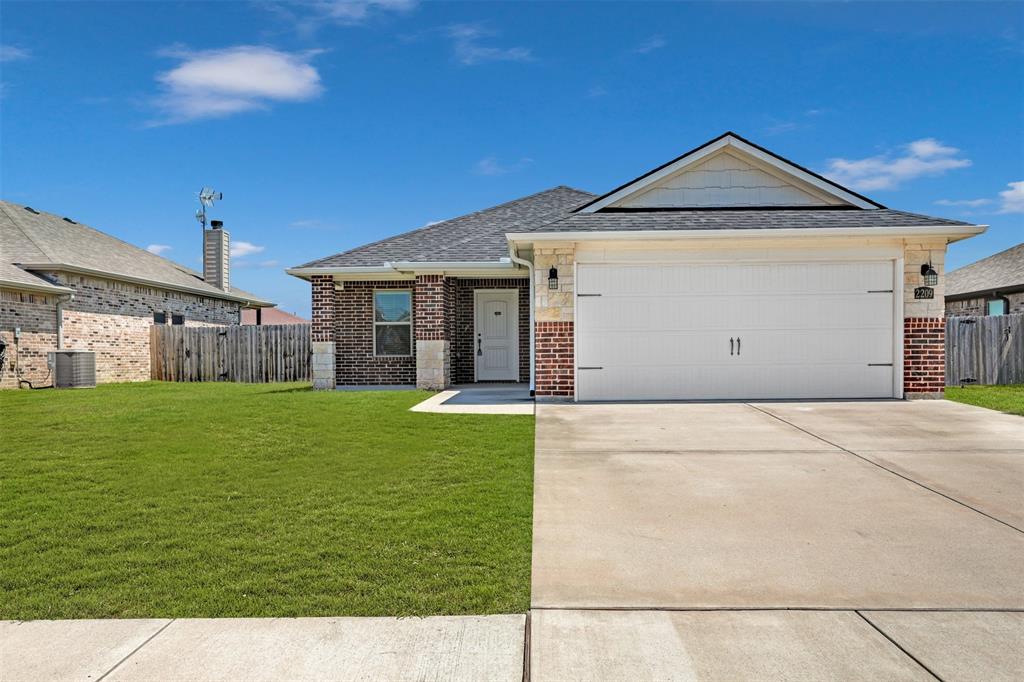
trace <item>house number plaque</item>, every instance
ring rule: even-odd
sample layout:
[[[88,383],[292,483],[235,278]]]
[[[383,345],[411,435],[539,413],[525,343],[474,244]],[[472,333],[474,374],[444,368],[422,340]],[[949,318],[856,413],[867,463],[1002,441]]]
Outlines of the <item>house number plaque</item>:
[[[934,289],[931,287],[918,287],[914,289],[914,299],[934,299]]]

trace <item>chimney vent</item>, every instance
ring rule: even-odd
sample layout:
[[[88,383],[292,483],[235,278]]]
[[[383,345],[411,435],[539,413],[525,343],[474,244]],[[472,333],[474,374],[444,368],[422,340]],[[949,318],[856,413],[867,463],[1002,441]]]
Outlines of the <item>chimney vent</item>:
[[[211,228],[203,231],[204,242],[203,277],[205,282],[224,291],[230,291],[229,269],[230,249],[230,235],[223,227],[223,222],[218,220],[212,220]]]

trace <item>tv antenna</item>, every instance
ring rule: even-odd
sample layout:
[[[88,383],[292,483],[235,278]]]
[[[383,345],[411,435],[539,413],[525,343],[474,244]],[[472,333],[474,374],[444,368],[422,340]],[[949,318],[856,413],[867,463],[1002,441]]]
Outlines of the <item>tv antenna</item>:
[[[204,187],[198,194],[198,196],[201,206],[196,213],[196,218],[200,223],[204,232],[207,226],[207,220],[206,209],[213,206],[215,202],[223,199],[223,193],[214,190],[208,187]]]

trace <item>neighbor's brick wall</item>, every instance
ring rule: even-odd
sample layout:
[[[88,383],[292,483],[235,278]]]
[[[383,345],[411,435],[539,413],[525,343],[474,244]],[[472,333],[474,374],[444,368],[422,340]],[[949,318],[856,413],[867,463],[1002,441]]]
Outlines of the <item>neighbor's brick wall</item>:
[[[952,301],[947,301],[945,305],[946,316],[984,316],[987,312],[987,303],[988,297],[975,298]],[[1009,313],[1013,314],[1024,313],[1024,292],[1016,292],[1001,296],[1009,302]]]
[[[341,385],[361,385],[412,384],[416,383],[416,362],[415,353],[401,357],[378,357],[374,355],[373,338],[373,290],[378,289],[391,289],[414,290],[414,281],[365,281],[361,282],[344,282],[334,295],[333,329],[336,353],[336,384]],[[314,325],[317,318],[314,305]],[[416,322],[414,318],[413,325],[415,333]]]
[[[903,383],[905,398],[939,397],[944,393],[945,361],[945,304],[944,300],[946,243],[944,239],[906,241],[904,249],[904,354]],[[923,285],[921,271],[921,265],[930,262],[939,275],[938,283],[934,288],[934,298],[929,300],[914,300],[914,289]]]
[[[0,389],[18,388],[15,366],[19,368],[21,377],[38,385],[49,385],[47,361],[47,353],[56,348],[56,299],[51,296],[0,289],[0,336],[7,345],[7,362],[0,372]],[[21,328],[20,341],[15,346],[14,337],[14,328]]]
[[[537,397],[573,398],[574,394],[574,323],[570,321],[553,322],[549,321],[539,321],[536,326],[536,365],[535,388]]]
[[[519,382],[529,382],[529,308],[530,282],[528,278],[460,278],[455,281],[455,301],[454,332],[451,337],[452,343],[453,380],[457,383],[473,383],[475,376],[474,299],[474,289],[497,289],[514,288],[519,290],[518,328]]]
[[[97,383],[150,380],[150,331],[154,312],[183,315],[188,326],[205,326],[239,324],[240,306],[236,303],[99,278],[60,272],[42,273],[55,283],[75,289],[74,299],[64,303],[63,326],[64,348],[90,350],[96,353]],[[8,342],[13,341],[13,327],[22,327],[23,377],[43,382],[47,375],[47,353],[56,349],[56,298],[7,291],[2,298],[3,310],[0,314],[0,329]],[[17,383],[6,371],[0,386],[13,387]],[[9,356],[15,352],[11,346]]]

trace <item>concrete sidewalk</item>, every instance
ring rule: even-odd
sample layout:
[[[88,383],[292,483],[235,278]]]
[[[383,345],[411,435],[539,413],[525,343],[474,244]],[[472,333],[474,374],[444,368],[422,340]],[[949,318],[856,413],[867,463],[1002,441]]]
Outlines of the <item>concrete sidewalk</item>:
[[[212,681],[309,680],[465,680],[522,681],[526,617],[522,615],[411,618],[328,618],[93,620],[0,622],[0,678],[6,682],[26,682],[66,680]]]

